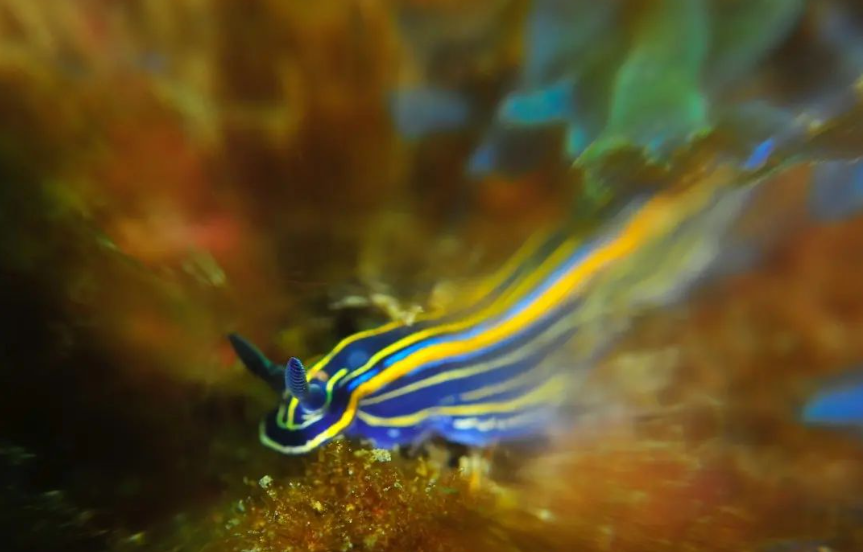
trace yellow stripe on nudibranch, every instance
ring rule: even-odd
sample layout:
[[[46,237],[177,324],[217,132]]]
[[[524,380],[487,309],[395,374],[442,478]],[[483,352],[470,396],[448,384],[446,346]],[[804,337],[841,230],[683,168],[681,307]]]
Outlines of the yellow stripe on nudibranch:
[[[513,256],[508,259],[493,275],[483,281],[467,295],[461,299],[464,304],[473,304],[486,297],[523,269],[526,262],[535,255],[540,248],[544,245],[554,233],[546,231],[533,233]]]
[[[480,297],[502,285],[520,270],[523,263],[534,254],[549,236],[549,232],[538,232],[532,236],[520,247],[519,251],[482,284],[478,291],[474,291],[474,296]],[[307,370],[310,379],[327,365],[338,354],[351,345],[362,339],[383,334],[391,330],[404,326],[405,322],[401,320],[396,320],[381,326],[353,334],[340,341],[331,351],[316,362]],[[441,318],[441,313],[420,313],[413,319],[413,323]]]
[[[550,371],[549,367],[543,363],[539,363],[518,376],[468,392],[464,393],[458,395],[460,401],[471,402],[517,389],[537,380],[545,373]]]
[[[626,257],[645,243],[676,225],[683,216],[704,206],[716,190],[717,179],[707,179],[701,185],[691,186],[681,192],[668,192],[655,196],[643,205],[623,226],[617,234],[600,244],[562,275],[531,303],[512,316],[499,322],[472,338],[431,344],[401,359],[364,382],[354,390],[341,417],[304,445],[297,447],[284,447],[263,436],[266,444],[284,452],[299,453],[311,450],[343,432],[358,415],[365,423],[378,422],[387,425],[411,424],[429,414],[429,409],[406,416],[394,418],[379,418],[358,411],[359,401],[422,365],[483,348],[512,336],[588,284],[591,278],[611,263]],[[447,324],[417,332],[379,351],[360,368],[344,379],[348,381],[366,372],[387,356],[405,347],[434,335],[461,330],[504,313],[514,302],[530,292],[547,277],[553,268],[574,251],[575,242],[569,239],[539,269],[520,281],[505,299],[458,323]],[[502,403],[490,403],[434,407],[434,413],[453,416],[470,416],[494,411],[509,412],[519,409],[531,394]],[[332,358],[335,351],[326,358]]]
[[[557,402],[563,397],[565,389],[565,375],[562,374],[548,380],[540,386],[516,399],[512,400],[464,405],[447,405],[431,407],[406,415],[387,417],[376,416],[361,411],[357,412],[357,417],[365,423],[372,426],[399,427],[408,427],[416,425],[433,416],[455,417],[476,416],[513,412],[533,404],[553,404]]]
[[[578,244],[578,240],[570,239],[562,246],[538,269],[532,272],[506,296],[509,300],[503,299],[486,310],[496,309],[502,311],[519,297],[519,292],[527,293],[546,275],[543,268],[550,272],[561,260],[566,258]],[[548,234],[538,233],[525,243],[513,261],[506,263],[492,278],[492,283],[487,288],[492,290],[501,285],[518,272],[524,261],[536,252],[537,249],[544,241]],[[370,369],[379,359],[424,338],[457,328],[465,326],[465,323],[458,325],[444,325],[408,336],[394,343],[380,351],[347,377],[346,382]],[[308,370],[308,376],[310,380],[340,352],[354,343],[364,338],[379,335],[404,325],[403,321],[395,321],[383,326],[354,334],[343,340],[329,353]],[[312,424],[315,420],[296,423],[295,416],[298,405],[298,400],[287,394],[277,417],[280,426],[287,429],[302,429]],[[487,311],[475,316],[470,320],[479,320],[493,315]],[[434,319],[435,315],[418,315],[416,321]],[[342,369],[339,377],[344,376],[347,369]],[[331,380],[328,385],[328,390],[335,382]]]
[[[520,298],[534,290],[561,262],[571,255],[580,242],[575,239],[570,239],[561,247],[537,270],[533,272],[503,299],[461,321],[432,327],[412,334],[384,348],[376,353],[362,366],[349,375],[345,381],[350,381],[370,370],[378,362],[387,356],[427,338],[446,333],[462,330],[507,311]]]
[[[443,383],[459,379],[464,379],[495,370],[512,363],[521,361],[533,354],[534,348],[538,348],[550,341],[559,337],[567,331],[570,323],[566,320],[555,323],[554,327],[556,330],[543,335],[533,348],[523,347],[502,357],[497,358],[493,360],[463,368],[454,369],[421,379],[403,387],[398,388],[386,393],[363,399],[359,405],[363,406],[371,406]]]

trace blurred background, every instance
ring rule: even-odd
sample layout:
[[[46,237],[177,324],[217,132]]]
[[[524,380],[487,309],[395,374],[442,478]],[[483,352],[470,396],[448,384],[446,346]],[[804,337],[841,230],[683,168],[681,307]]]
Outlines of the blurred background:
[[[0,542],[4,550],[736,550],[798,552],[863,550],[863,371],[863,201],[863,130],[858,93],[863,72],[863,9],[854,0],[317,0],[67,0],[0,0]],[[460,289],[498,267],[534,232],[574,221],[594,229],[629,198],[704,178],[716,168],[765,182],[742,219],[735,245],[716,253],[716,269],[693,292],[647,312],[622,312],[628,332],[597,363],[582,397],[589,408],[573,433],[544,451],[492,451],[488,489],[473,493],[454,478],[433,501],[424,490],[393,497],[373,490],[391,479],[432,484],[450,477],[407,458],[379,470],[362,463],[363,484],[313,465],[352,466],[360,456],[339,446],[319,458],[286,458],[259,446],[256,425],[275,400],[236,360],[224,335],[240,330],[277,362],[294,355],[312,361],[350,333],[454,301]],[[313,505],[363,496],[362,510],[404,521],[372,539],[359,523]],[[265,530],[290,501],[312,500],[274,533]],[[297,486],[276,497],[260,489],[264,474]],[[589,414],[613,403],[632,415],[598,421]]]

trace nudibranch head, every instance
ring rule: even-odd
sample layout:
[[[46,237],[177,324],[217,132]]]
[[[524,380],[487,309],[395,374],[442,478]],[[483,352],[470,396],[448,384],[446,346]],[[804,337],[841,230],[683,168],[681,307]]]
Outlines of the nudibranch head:
[[[265,417],[260,426],[260,440],[269,447],[286,454],[302,454],[310,451],[337,436],[349,425],[353,418],[346,413],[349,396],[338,384],[348,370],[343,370],[331,376],[322,371],[310,374],[299,359],[291,357],[283,367],[269,361],[258,350],[242,337],[232,334],[229,338],[237,354],[250,371],[262,378],[283,393],[278,408]]]

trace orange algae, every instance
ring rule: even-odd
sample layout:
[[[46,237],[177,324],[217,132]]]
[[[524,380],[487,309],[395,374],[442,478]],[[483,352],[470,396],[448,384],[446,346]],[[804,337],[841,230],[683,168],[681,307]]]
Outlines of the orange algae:
[[[436,551],[468,549],[507,550],[502,535],[495,532],[489,514],[494,508],[493,496],[482,492],[468,492],[466,480],[453,470],[442,474],[425,460],[409,461],[397,458],[385,451],[363,449],[341,440],[324,446],[309,464],[304,476],[292,479],[274,479],[267,476],[251,484],[254,488],[252,496],[235,504],[233,516],[217,516],[226,529],[210,543],[206,550],[308,551],[387,550]]]
[[[831,439],[817,439],[818,448],[807,453],[789,442],[770,445],[730,444],[717,434],[703,441],[686,434],[685,427],[691,423],[686,414],[659,422],[664,432],[652,437],[644,427],[635,432],[623,425],[580,436],[577,445],[572,444],[538,459],[524,472],[525,484],[519,488],[520,504],[528,512],[545,512],[546,516],[520,516],[514,519],[506,512],[501,520],[514,539],[519,533],[526,544],[541,534],[548,550],[703,551],[763,550],[776,540],[820,541],[835,546],[834,550],[857,550],[863,542],[863,535],[847,492],[859,492],[863,449],[852,444]],[[838,476],[845,482],[841,490],[835,483]],[[814,443],[811,434],[805,442]]]

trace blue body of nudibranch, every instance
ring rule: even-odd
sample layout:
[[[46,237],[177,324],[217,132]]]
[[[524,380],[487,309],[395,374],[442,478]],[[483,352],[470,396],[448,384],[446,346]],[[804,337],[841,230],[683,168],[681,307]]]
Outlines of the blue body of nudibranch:
[[[461,311],[421,319],[411,324],[395,323],[348,337],[307,371],[297,359],[290,359],[286,369],[269,362],[240,336],[230,336],[235,349],[248,368],[283,392],[279,407],[261,423],[261,439],[265,445],[287,454],[305,453],[342,434],[364,438],[381,447],[412,444],[434,434],[472,447],[531,436],[546,430],[567,395],[577,359],[550,359],[589,317],[595,317],[593,310],[584,308],[587,287],[604,278],[610,267],[635,262],[645,245],[669,237],[691,239],[698,227],[679,233],[686,219],[712,221],[702,234],[713,240],[727,216],[693,217],[703,210],[737,212],[744,193],[739,189],[719,200],[714,185],[701,185],[636,201],[593,238],[585,241],[561,231],[536,247],[528,246],[486,286],[478,301]],[[636,296],[626,278],[618,278],[605,287],[622,287],[633,302]],[[678,259],[669,258],[684,271],[693,271]],[[658,293],[651,287],[642,296]]]

